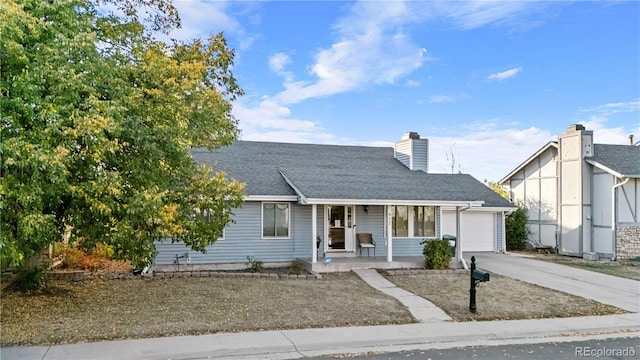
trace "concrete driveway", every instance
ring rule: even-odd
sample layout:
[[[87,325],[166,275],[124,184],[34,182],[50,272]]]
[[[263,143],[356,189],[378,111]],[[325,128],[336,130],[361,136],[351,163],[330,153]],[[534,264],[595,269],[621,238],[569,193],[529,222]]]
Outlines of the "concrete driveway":
[[[464,253],[464,257],[469,265],[471,261],[471,256],[475,256],[477,268],[545,287],[561,291],[614,306],[632,312],[640,312],[640,281],[633,280],[538,260],[522,256],[493,253]]]

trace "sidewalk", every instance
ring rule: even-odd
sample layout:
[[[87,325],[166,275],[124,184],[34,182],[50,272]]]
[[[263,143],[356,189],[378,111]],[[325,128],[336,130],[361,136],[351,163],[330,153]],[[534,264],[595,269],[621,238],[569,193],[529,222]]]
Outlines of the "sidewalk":
[[[640,315],[638,309],[640,282],[605,275],[601,277],[591,272],[548,263],[498,254],[475,254],[480,268],[536,283],[570,293],[618,306],[635,312],[621,315],[525,320],[474,322],[449,322],[445,313],[427,301],[393,285],[373,270],[356,271],[359,275],[373,287],[399,299],[423,323],[415,324],[290,330],[218,334],[116,341],[50,346],[12,347],[0,349],[0,359],[30,360],[34,359],[49,360],[162,359],[292,359],[342,353],[380,352],[460,347],[475,345],[496,345],[512,343],[530,343],[640,336]]]
[[[479,322],[448,322],[401,325],[310,329],[220,334],[116,341],[65,345],[1,348],[0,358],[4,360],[20,359],[65,360],[81,359],[85,360],[130,359],[152,360],[165,359],[293,359],[341,353],[381,352],[438,348],[449,348],[476,345],[496,345],[510,343],[527,343],[582,340],[593,338],[626,337],[640,336],[640,319],[637,313],[608,316],[555,319]]]

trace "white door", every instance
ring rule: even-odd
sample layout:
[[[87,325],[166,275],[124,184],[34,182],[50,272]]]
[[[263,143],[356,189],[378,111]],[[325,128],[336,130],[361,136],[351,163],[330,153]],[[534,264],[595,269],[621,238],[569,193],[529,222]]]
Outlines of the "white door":
[[[327,251],[332,251],[355,252],[355,233],[356,229],[355,222],[355,207],[352,205],[346,206],[338,205],[328,206],[327,223],[328,234],[327,245]]]

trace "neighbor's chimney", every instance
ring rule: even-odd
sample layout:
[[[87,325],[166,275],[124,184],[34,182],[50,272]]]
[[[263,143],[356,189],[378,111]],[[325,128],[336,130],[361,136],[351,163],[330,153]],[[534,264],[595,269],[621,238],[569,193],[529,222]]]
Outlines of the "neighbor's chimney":
[[[629,138],[630,145],[634,145],[633,138],[634,140],[634,136],[635,135],[631,134],[630,133]]]
[[[402,139],[395,144],[394,149],[394,157],[411,170],[418,170],[428,172],[428,139],[421,139],[419,134],[416,132],[408,132],[403,134]]]
[[[592,189],[591,174],[591,166],[584,159],[594,157],[593,146],[593,131],[587,130],[580,124],[573,124],[568,127],[566,133],[558,135],[557,180],[557,187],[559,234],[558,239],[562,253],[571,253],[581,257],[584,252],[593,252],[590,226],[582,226],[583,221],[591,215],[590,209]]]

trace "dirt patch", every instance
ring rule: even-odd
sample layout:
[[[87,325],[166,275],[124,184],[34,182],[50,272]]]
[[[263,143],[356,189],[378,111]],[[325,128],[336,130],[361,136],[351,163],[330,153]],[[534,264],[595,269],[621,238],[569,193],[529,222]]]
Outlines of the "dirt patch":
[[[464,273],[456,273],[405,275],[386,276],[387,279],[402,288],[429,300],[442,309],[457,321],[502,320],[603,315],[625,313],[621,309],[572,295],[538,286],[495,274],[491,274],[490,282],[482,283],[477,289],[477,314],[472,314],[469,310],[469,291],[470,285],[469,272]]]
[[[95,279],[82,282],[51,281],[47,292],[30,295],[7,291],[3,288],[1,302],[2,310],[1,345],[55,344],[130,338],[136,338],[263,330],[412,323],[416,321],[397,300],[374,290],[352,273],[326,274],[322,279],[311,281],[263,278],[222,277],[143,280],[139,278],[117,280]]]

